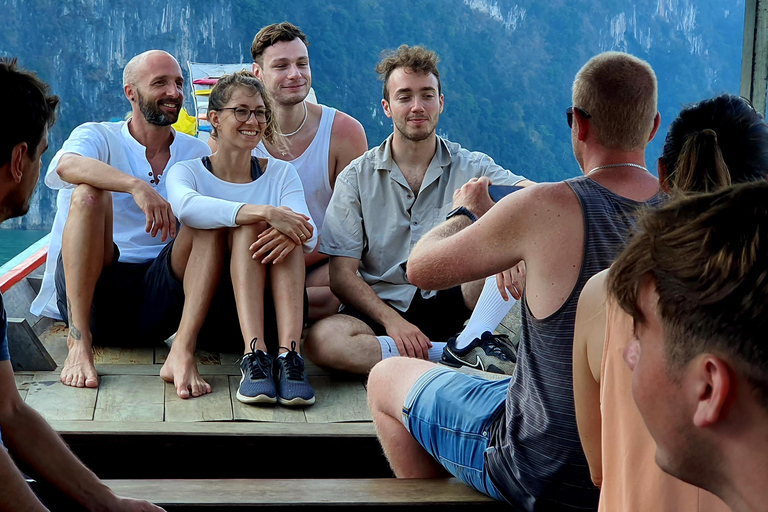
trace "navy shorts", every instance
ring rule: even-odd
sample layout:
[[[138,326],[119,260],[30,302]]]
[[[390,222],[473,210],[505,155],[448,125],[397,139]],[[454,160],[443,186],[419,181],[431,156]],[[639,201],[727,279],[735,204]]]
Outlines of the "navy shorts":
[[[407,321],[419,328],[430,341],[446,341],[461,331],[466,321],[473,312],[466,306],[460,286],[445,290],[438,291],[436,295],[428,299],[424,299],[421,294],[421,290],[417,290],[415,295],[407,311],[398,313]],[[359,319],[370,326],[376,336],[386,335],[386,328],[360,311],[345,305],[339,312]]]
[[[169,257],[172,244],[168,243],[155,259],[141,263],[128,263],[118,261],[120,253],[118,247],[114,245],[115,256],[113,262],[103,269],[96,285],[91,308],[90,326],[94,345],[107,346],[152,346],[160,343],[177,331],[183,307],[184,297],[182,284],[173,276]],[[66,284],[61,253],[59,254],[55,275],[57,305],[60,313],[68,324],[66,293]]]

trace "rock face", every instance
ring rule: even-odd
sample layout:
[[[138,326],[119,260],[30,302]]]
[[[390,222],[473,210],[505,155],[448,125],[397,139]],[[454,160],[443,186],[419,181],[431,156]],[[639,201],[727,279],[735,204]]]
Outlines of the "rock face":
[[[576,71],[592,55],[605,50],[629,51],[651,62],[659,78],[662,127],[648,154],[651,163],[659,156],[667,123],[675,117],[681,105],[723,92],[738,93],[745,0],[556,0],[548,3],[531,0],[408,0],[331,2],[316,0],[286,3],[275,0],[202,1],[172,0],[133,2],[115,0],[0,0],[6,23],[0,34],[0,55],[18,57],[22,66],[36,70],[62,99],[58,121],[51,133],[51,150],[43,157],[46,165],[74,127],[84,122],[123,118],[130,108],[122,93],[122,69],[131,56],[151,48],[164,48],[182,62],[250,62],[250,46],[254,33],[263,25],[288,19],[308,33],[315,89],[321,101],[351,114],[364,124],[370,146],[378,145],[391,131],[391,122],[381,111],[381,87],[373,69],[382,52],[404,43],[425,45],[439,53],[441,79],[446,101],[438,132],[470,149],[486,152],[502,165],[539,182],[557,180],[578,174],[563,113],[570,104],[570,85]],[[55,210],[55,192],[40,184],[27,217],[3,223],[3,228],[50,228]]]

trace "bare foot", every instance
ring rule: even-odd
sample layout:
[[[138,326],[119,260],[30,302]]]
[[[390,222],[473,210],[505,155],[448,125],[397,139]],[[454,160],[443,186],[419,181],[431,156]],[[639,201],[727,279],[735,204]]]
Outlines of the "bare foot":
[[[191,397],[198,397],[211,392],[211,386],[200,376],[194,355],[181,350],[174,351],[172,348],[166,361],[160,371],[160,375],[162,379],[175,385],[179,397],[183,399]]]
[[[92,348],[89,343],[83,341],[73,340],[70,336],[67,341],[69,349],[68,355],[65,361],[60,377],[61,382],[66,385],[80,388],[85,387],[94,388],[98,386],[98,376],[94,365]]]

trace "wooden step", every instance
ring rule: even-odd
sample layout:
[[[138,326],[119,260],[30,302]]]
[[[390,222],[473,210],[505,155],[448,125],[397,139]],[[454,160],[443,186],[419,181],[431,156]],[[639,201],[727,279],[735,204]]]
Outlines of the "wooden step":
[[[501,506],[501,504],[467,486],[456,478],[424,480],[410,479],[379,478],[375,479],[274,479],[264,480],[242,479],[220,480],[108,480],[104,482],[118,495],[145,499],[172,511],[188,507],[197,510],[201,508],[246,507],[262,508],[294,506],[310,507],[345,506],[375,506],[380,507],[468,505],[474,506]]]
[[[375,434],[373,423],[330,423],[324,424],[256,422],[137,422],[52,421],[51,425],[59,432],[75,454],[101,478],[118,479],[147,478],[305,478],[385,478],[393,476]]]

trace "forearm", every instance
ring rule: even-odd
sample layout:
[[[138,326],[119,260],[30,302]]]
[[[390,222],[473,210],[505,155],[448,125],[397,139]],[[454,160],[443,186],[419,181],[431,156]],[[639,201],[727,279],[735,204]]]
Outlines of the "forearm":
[[[37,498],[12,460],[5,450],[0,447],[0,496],[2,496],[2,500],[0,500],[0,511],[11,511],[15,512],[20,511],[43,511],[47,510]]]
[[[274,207],[267,205],[248,205],[248,204],[241,207],[235,218],[236,225],[243,225],[254,224],[258,222],[269,222],[270,216],[270,211]]]
[[[2,419],[2,431],[3,441],[18,460],[23,461],[44,480],[75,500],[89,510],[107,510],[109,500],[115,496],[100,480],[78,460],[58,435],[37,412],[22,402],[14,410],[13,414],[5,415]]]
[[[414,247],[409,257],[409,262],[417,260],[429,259],[430,253],[434,253],[438,246],[442,244],[444,240],[454,235],[472,224],[472,221],[467,217],[463,215],[457,215],[437,226],[424,235],[417,243]]]
[[[339,299],[344,304],[356,309],[382,325],[386,325],[392,316],[397,314],[393,309],[380,299],[373,289],[360,277],[355,273],[346,272],[342,273],[333,271],[333,267],[331,267],[331,290]]]
[[[74,154],[67,154],[62,157],[56,170],[57,173],[62,180],[73,185],[87,184],[99,189],[117,192],[131,193],[143,182],[105,163],[95,159]]]

